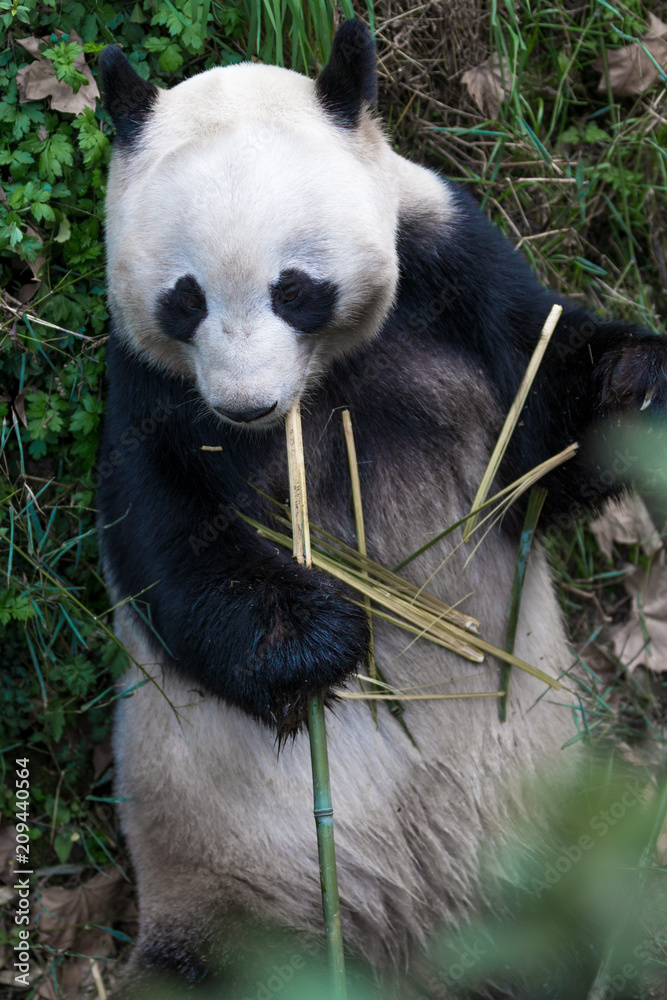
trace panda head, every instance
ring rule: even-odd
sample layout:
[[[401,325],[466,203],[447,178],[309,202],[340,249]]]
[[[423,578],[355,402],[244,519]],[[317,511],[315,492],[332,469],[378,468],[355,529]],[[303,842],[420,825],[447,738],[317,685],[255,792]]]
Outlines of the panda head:
[[[140,79],[117,47],[108,47],[100,57],[106,104],[117,131],[107,199],[107,243],[110,303],[119,335],[140,355],[157,366],[193,381],[201,398],[226,421],[258,429],[277,422],[338,356],[377,334],[392,305],[399,275],[395,244],[400,194],[393,154],[369,109],[375,93],[375,56],[371,37],[362,22],[348,21],[337,31],[330,61],[315,82],[286,69],[249,63],[209,70],[165,92]]]

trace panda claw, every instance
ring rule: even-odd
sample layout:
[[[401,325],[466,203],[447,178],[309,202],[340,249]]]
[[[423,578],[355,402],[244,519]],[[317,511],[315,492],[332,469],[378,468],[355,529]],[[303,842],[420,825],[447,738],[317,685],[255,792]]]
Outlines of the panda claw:
[[[654,396],[655,392],[655,385],[647,391],[645,395],[644,400],[640,408],[640,411],[644,411],[650,406]]]

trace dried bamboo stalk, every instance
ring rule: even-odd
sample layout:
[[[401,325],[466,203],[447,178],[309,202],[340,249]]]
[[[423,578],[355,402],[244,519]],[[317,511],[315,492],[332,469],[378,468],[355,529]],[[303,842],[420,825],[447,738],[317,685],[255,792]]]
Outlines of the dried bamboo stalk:
[[[347,452],[353,501],[358,552],[363,556],[367,556],[365,529],[360,481],[351,415],[349,409],[343,409],[342,414],[342,419]],[[366,596],[364,600],[364,606],[367,611],[369,630],[368,672],[371,679],[375,680],[377,676],[373,627],[370,598]]]
[[[540,336],[512,405],[509,411],[472,505],[473,510],[483,504],[498,470],[536,374],[552,335],[563,311],[561,305],[553,305],[542,329]],[[467,523],[464,533],[464,542],[469,540],[475,527],[477,517],[472,517]]]

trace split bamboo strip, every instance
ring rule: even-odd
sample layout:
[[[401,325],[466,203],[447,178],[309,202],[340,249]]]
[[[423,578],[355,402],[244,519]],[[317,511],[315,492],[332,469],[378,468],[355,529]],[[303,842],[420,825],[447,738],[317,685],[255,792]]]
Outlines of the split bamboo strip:
[[[548,315],[518,391],[512,404],[472,505],[472,509],[479,507],[485,500],[503,458],[509,442],[549,342],[562,313],[562,306],[554,305]],[[473,517],[468,522],[464,531],[464,542],[469,540],[475,527],[477,517]]]
[[[358,552],[363,556],[367,556],[365,530],[359,473],[354,436],[350,412],[347,408],[341,412],[348,459],[352,492]],[[364,605],[367,610],[369,630],[368,672],[371,679],[375,680],[377,674],[376,665],[373,627],[370,598],[364,596]]]
[[[383,587],[413,603],[418,598],[423,607],[431,607],[435,614],[446,619],[464,629],[477,632],[479,628],[478,620],[442,602],[404,578],[389,570],[353,549],[324,530],[311,523],[310,527],[312,535],[317,540],[318,550],[318,558],[328,556],[337,560],[351,571],[370,581],[373,586]],[[291,530],[291,522],[276,515],[275,520]],[[265,527],[258,522],[244,518],[259,530]]]
[[[490,515],[485,515],[484,521],[489,516],[495,517],[497,513],[504,506],[508,507],[512,504],[528,489],[548,473],[574,456],[580,446],[574,442],[558,453],[532,469],[471,511],[466,515],[432,538],[417,550],[404,559],[394,567],[393,572],[396,573],[454,531],[456,529],[473,518],[477,518],[480,513],[496,504]],[[473,530],[477,530],[479,524]]]
[[[377,583],[362,576],[361,572],[341,565],[339,561],[315,549],[312,554],[312,563],[371,599],[374,604],[380,604],[394,613],[393,623],[409,631],[419,630],[420,636],[476,662],[482,662],[485,653],[516,666],[557,690],[562,687],[560,683],[539,669],[483,639],[475,633],[445,620],[445,615],[452,611],[447,605],[441,604],[439,612],[435,617],[431,605],[438,600],[429,594],[429,607],[422,604],[423,593],[413,600],[408,600]],[[287,535],[269,528],[241,513],[243,520],[255,528],[260,535],[287,548],[292,548],[292,541]],[[373,607],[373,614],[379,614]]]
[[[473,698],[483,698],[487,697],[502,698],[504,691],[461,693],[457,694],[453,693],[440,693],[409,695],[403,694],[398,690],[391,694],[370,694],[363,692],[340,692],[338,696],[352,700],[383,700],[406,701],[429,700],[446,700]]]
[[[323,697],[319,694],[308,698],[307,711],[313,781],[314,805],[325,929],[331,981],[332,1000],[346,1000],[347,994],[335,851],[333,817]],[[293,554],[301,565],[311,567],[311,556],[305,472],[301,426],[300,406],[297,400],[286,417],[288,464],[293,533]]]

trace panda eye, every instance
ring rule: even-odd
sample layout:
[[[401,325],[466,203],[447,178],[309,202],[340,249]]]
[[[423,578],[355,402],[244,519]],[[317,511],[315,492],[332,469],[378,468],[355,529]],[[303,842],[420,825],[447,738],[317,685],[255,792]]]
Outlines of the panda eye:
[[[198,327],[207,314],[205,293],[193,275],[185,275],[178,279],[174,286],[161,294],[157,301],[156,317],[164,333],[168,336],[186,343],[194,337]]]
[[[199,300],[192,296],[184,295],[181,300],[181,302],[185,309],[192,311],[199,311],[201,308],[201,304]]]
[[[273,312],[300,333],[313,333],[326,327],[333,318],[338,294],[336,285],[326,280],[319,280],[298,269],[282,271],[278,280],[270,289]]]
[[[285,287],[280,284],[274,288],[273,297],[274,303],[283,304],[292,304],[298,301],[303,292],[302,288],[297,285],[289,285]]]

